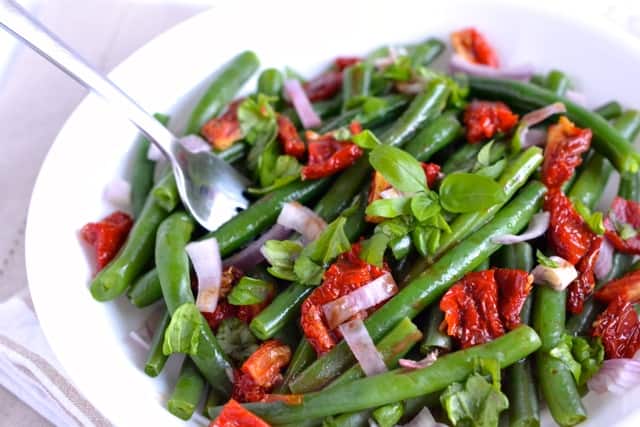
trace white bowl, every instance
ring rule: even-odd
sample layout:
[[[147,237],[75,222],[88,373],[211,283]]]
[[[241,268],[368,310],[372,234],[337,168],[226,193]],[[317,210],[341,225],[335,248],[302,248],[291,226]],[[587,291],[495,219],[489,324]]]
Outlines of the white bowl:
[[[308,75],[336,55],[361,54],[380,45],[417,41],[433,35],[446,39],[450,31],[473,24],[487,34],[506,64],[531,63],[542,73],[554,68],[566,71],[587,95],[591,106],[614,98],[629,106],[640,106],[637,77],[640,66],[640,45],[629,36],[595,21],[583,22],[573,14],[559,14],[556,10],[491,1],[470,1],[413,2],[397,0],[386,5],[372,2],[328,2],[275,4],[271,2],[237,3],[216,7],[173,28],[139,50],[115,70],[110,76],[149,111],[171,112],[174,116],[172,127],[179,131],[191,107],[209,80],[211,72],[241,50],[254,49],[266,67],[288,65]],[[117,426],[180,426],[185,424],[165,411],[164,403],[176,372],[175,365],[157,380],[146,377],[141,368],[145,354],[126,337],[148,314],[132,307],[125,298],[106,304],[95,302],[86,288],[92,272],[76,235],[82,224],[97,219],[113,209],[101,197],[106,183],[124,174],[136,133],[131,125],[108,110],[100,100],[90,95],[81,103],[60,132],[43,165],[32,196],[26,236],[27,267],[31,293],[43,329],[57,357],[82,392]],[[640,397],[640,389],[625,396],[589,395],[585,400],[590,416],[584,426],[612,425],[617,422],[633,425],[634,404]],[[554,425],[548,414],[544,413],[544,425]]]

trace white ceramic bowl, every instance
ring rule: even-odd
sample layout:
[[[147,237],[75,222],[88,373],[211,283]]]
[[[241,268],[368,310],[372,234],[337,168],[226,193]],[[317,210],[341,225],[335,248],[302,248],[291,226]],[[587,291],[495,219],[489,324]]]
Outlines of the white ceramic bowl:
[[[361,54],[380,45],[417,41],[433,35],[446,39],[449,31],[473,24],[483,31],[496,46],[505,63],[532,62],[542,73],[554,67],[566,71],[587,95],[592,106],[615,98],[627,105],[640,107],[640,92],[635,91],[640,64],[640,46],[631,37],[595,21],[583,22],[574,14],[559,14],[556,10],[491,1],[466,1],[414,2],[399,0],[382,4],[375,2],[325,2],[276,4],[271,2],[237,3],[220,6],[187,21],[150,42],[113,71],[111,77],[148,110],[173,113],[172,129],[179,130],[193,103],[210,78],[210,73],[242,49],[254,49],[265,66],[290,66],[308,75],[338,54]],[[92,272],[76,235],[85,222],[98,219],[111,209],[101,197],[106,183],[118,176],[124,176],[135,132],[132,126],[110,111],[95,96],[88,96],[70,117],[52,147],[42,167],[32,196],[26,236],[27,267],[31,292],[42,327],[57,357],[83,393],[118,426],[180,426],[185,424],[165,411],[164,402],[177,371],[173,365],[161,378],[149,379],[141,368],[145,356],[126,336],[148,313],[133,308],[124,297],[107,305],[94,301],[86,288]],[[638,426],[631,414],[640,395],[640,389],[623,397],[589,395],[585,400],[590,416],[584,426],[612,425],[617,422]],[[544,425],[553,425],[548,414],[544,413]]]

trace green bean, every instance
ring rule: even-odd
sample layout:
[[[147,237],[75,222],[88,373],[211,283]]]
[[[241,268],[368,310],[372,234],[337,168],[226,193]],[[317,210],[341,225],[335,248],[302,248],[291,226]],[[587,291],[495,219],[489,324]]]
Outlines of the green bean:
[[[360,62],[346,68],[343,72],[342,93],[342,113],[348,110],[352,99],[369,95],[369,91],[373,69],[373,64],[368,62]]]
[[[123,293],[144,270],[152,259],[153,255],[156,232],[160,224],[169,214],[166,210],[160,207],[150,194],[139,217],[132,228],[124,245],[115,258],[95,276],[90,285],[91,294],[97,301],[106,301],[114,299]]]
[[[622,114],[622,107],[620,103],[616,101],[610,101],[594,109],[594,113],[595,112],[604,118],[608,120],[616,119],[618,117]]]
[[[385,124],[398,117],[410,101],[406,96],[396,95],[390,95],[382,98],[385,103],[384,107],[382,107],[373,112],[364,115],[364,120],[361,116],[363,112],[362,108],[356,108],[346,111],[330,120],[325,121],[317,130],[318,133],[325,133],[339,128],[348,125],[357,118],[361,119],[361,125],[365,128],[371,128]]]
[[[518,107],[531,109],[541,107],[559,101],[565,103],[568,117],[579,126],[591,129],[594,137],[592,143],[595,150],[609,160],[620,173],[634,173],[638,171],[640,156],[630,145],[626,139],[603,118],[596,113],[592,112],[563,97],[558,96],[547,90],[522,82],[492,79],[470,76],[469,81],[472,94],[479,97],[498,99]]]
[[[194,228],[194,221],[185,212],[176,212],[169,217],[159,226],[157,235],[155,255],[158,274],[164,299],[168,309],[171,314],[181,305],[194,302],[194,297],[191,289],[190,280],[189,261],[185,249]],[[210,328],[205,327],[201,329],[197,354],[190,357],[210,384],[226,396],[231,392],[231,384],[226,372],[231,367]],[[202,320],[206,325],[206,320]]]
[[[551,70],[547,75],[545,84],[546,88],[555,94],[559,96],[564,96],[569,88],[570,84],[570,81],[566,74],[561,71],[557,70]]]
[[[599,154],[595,153],[586,161],[580,173],[571,187],[568,193],[569,198],[574,202],[579,201],[590,209],[593,209],[601,197],[603,193],[613,169],[610,162]]]
[[[131,179],[131,204],[133,215],[136,219],[140,215],[149,192],[153,186],[153,182],[155,162],[147,158],[149,147],[151,143],[146,137],[140,137],[136,143]],[[156,113],[153,117],[166,126],[169,120],[169,116]]]
[[[402,402],[397,402],[389,404],[379,407],[372,412],[372,416],[375,421],[379,427],[392,427],[396,426],[404,414],[404,406]]]
[[[210,119],[218,115],[232,100],[236,94],[258,68],[260,62],[254,52],[246,51],[235,57],[217,72],[216,76],[192,112],[186,129],[185,134],[197,134],[205,123]]]
[[[442,167],[443,173],[447,174],[459,171],[467,171],[471,169],[476,162],[477,156],[483,144],[464,144],[461,148],[454,152],[444,163]]]
[[[211,387],[208,391],[207,398],[203,407],[203,412],[202,410],[204,416],[208,417],[209,411],[219,405],[225,403],[224,401],[216,390]]]
[[[485,210],[459,215],[450,223],[451,233],[443,234],[439,247],[432,256],[418,259],[404,279],[402,283],[407,283],[412,280],[439,257],[456,244],[464,240],[476,230],[489,221],[504,204],[497,204]],[[541,149],[535,147],[531,147],[510,162],[498,181],[509,198],[513,197],[517,190],[523,186],[541,163],[543,158]]]
[[[430,307],[428,311],[426,324],[423,332],[424,334],[424,338],[420,346],[420,351],[424,356],[435,350],[439,352],[447,352],[451,350],[452,346],[452,341],[450,336],[440,330],[440,326],[444,318],[444,313],[440,310],[439,305],[436,303]]]
[[[295,379],[298,374],[306,369],[314,360],[316,356],[315,351],[304,337],[300,341],[300,343],[293,355],[285,373],[283,379],[281,386],[277,390],[278,393],[286,393],[290,392],[289,384]]]
[[[520,191],[518,195],[495,216],[491,221],[447,252],[436,262],[368,318],[365,323],[374,342],[380,338],[403,317],[412,318],[442,295],[454,283],[498,249],[500,245],[493,242],[492,238],[499,235],[516,233],[524,227],[539,208],[545,189],[541,183],[533,181]],[[354,359],[346,343],[341,342],[323,357],[317,360],[291,382],[289,386],[292,392],[299,393],[319,389],[349,367]]]
[[[408,52],[411,59],[412,66],[426,66],[432,63],[445,49],[445,44],[440,40],[434,38],[430,38],[423,42],[413,45],[407,47]]]
[[[246,145],[241,142],[236,142],[226,149],[221,151],[214,150],[214,153],[221,159],[228,163],[234,163],[238,161],[243,158],[246,153],[247,149]]]
[[[462,135],[463,129],[454,111],[447,111],[442,114],[426,125],[407,143],[404,149],[415,157],[420,161],[428,161],[434,154],[455,141]]]
[[[178,193],[177,186],[173,174],[169,170],[157,183],[152,190],[151,194],[155,199],[157,204],[168,212],[172,212],[180,202],[180,197]]]
[[[162,349],[165,331],[170,321],[170,316],[167,310],[163,316],[154,333],[145,365],[144,370],[147,375],[151,377],[155,377],[159,375],[163,368],[168,358],[163,352]]]
[[[128,297],[132,304],[139,308],[144,308],[156,302],[162,298],[162,290],[156,269],[152,269],[141,277],[132,285],[127,294]]]
[[[187,358],[183,363],[177,382],[167,404],[169,412],[179,418],[185,420],[189,420],[193,414],[200,400],[205,388],[205,381],[198,371],[196,367],[191,360]]]
[[[530,78],[530,83],[535,85],[537,86],[544,87],[546,83],[546,78],[544,75],[540,74],[535,74]]]
[[[423,395],[443,389],[453,382],[463,381],[473,372],[475,360],[479,358],[495,358],[503,369],[538,349],[540,345],[540,339],[533,329],[523,325],[488,343],[469,348],[443,356],[428,367],[411,371],[400,369],[350,382],[330,389],[304,395],[302,403],[298,405],[287,405],[281,402],[273,403],[255,403],[243,405],[249,410],[271,424],[290,423],[335,414],[372,408]],[[218,414],[219,407],[210,413],[212,417]]]
[[[284,80],[281,72],[274,68],[270,68],[262,71],[258,79],[257,92],[268,96],[279,97],[281,96]]]
[[[440,405],[440,399],[441,391],[435,392],[408,399],[404,401],[404,411],[403,422],[408,422],[412,419],[425,407],[436,407]]]
[[[636,110],[627,110],[615,120],[613,124],[614,128],[618,130],[628,141],[632,143],[636,139],[638,134],[640,130],[640,112]]]
[[[549,355],[549,351],[559,344],[562,337],[565,332],[566,291],[556,291],[548,287],[541,286],[536,289],[533,311],[533,319],[534,327],[540,336],[542,345],[536,356],[538,383],[553,418],[560,426],[573,426],[586,418],[586,411],[582,405],[575,381],[569,368],[560,360]]]

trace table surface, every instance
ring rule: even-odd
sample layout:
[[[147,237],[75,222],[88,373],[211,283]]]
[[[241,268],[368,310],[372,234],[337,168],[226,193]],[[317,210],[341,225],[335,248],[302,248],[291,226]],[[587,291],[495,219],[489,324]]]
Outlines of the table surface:
[[[4,137],[2,155],[0,159],[0,221],[3,225],[0,229],[0,301],[26,288],[27,282],[24,264],[24,231],[29,198],[40,166],[50,145],[65,120],[85,95],[87,91],[25,47],[17,45],[11,56],[0,60],[0,119]],[[206,8],[206,0],[22,0],[45,24],[101,70],[107,72],[138,48],[156,35]],[[566,0],[563,7],[592,7],[595,12],[640,35],[640,3],[635,0],[602,0],[590,2],[586,0]],[[50,424],[0,386],[0,417],[3,425],[42,426]],[[8,50],[3,48],[13,44],[7,35],[0,34],[0,55]]]

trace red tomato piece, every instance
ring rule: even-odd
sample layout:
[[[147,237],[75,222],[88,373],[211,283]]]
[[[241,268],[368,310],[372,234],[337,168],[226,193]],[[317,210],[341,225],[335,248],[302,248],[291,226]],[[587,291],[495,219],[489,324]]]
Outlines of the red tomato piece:
[[[489,43],[483,34],[471,27],[452,33],[451,40],[454,50],[460,55],[468,61],[477,64],[486,65],[495,68],[499,68],[500,64],[497,54],[494,49]]]
[[[237,313],[237,306],[232,305],[228,303],[226,299],[221,298],[218,302],[216,309],[213,313],[207,313],[203,312],[202,314],[205,318],[213,331],[216,331],[222,321],[228,318],[236,317]]]
[[[585,300],[592,294],[595,286],[595,278],[594,269],[595,263],[599,255],[603,240],[602,237],[594,237],[586,254],[581,258],[576,267],[579,273],[578,278],[571,283],[568,288],[567,303],[567,309],[574,314],[578,314],[582,312]]]
[[[324,273],[323,283],[315,289],[303,302],[301,310],[301,327],[306,337],[318,354],[322,354],[330,350],[336,345],[338,338],[335,331],[331,331],[328,326],[322,310],[323,305],[347,294],[370,282],[388,271],[388,267],[379,268],[364,261],[359,258],[361,247],[360,243],[355,243],[348,252],[341,254],[335,262]],[[367,314],[362,312],[362,316]]]
[[[292,156],[300,160],[304,156],[306,149],[305,145],[298,133],[294,125],[289,118],[284,115],[279,114],[277,117],[278,131],[278,136],[285,154]]]
[[[457,339],[463,348],[485,343],[505,334],[505,329],[512,329],[520,324],[520,311],[531,289],[533,279],[527,272],[513,269],[492,269],[483,271],[469,273],[447,291],[440,302],[440,309],[446,314],[442,327],[446,327],[447,334]]]
[[[550,212],[550,223],[547,233],[547,239],[549,244],[556,254],[574,265],[586,254],[594,237],[594,235],[582,218],[575,210],[570,200],[557,188],[551,188],[545,197],[544,210]]]
[[[219,150],[223,150],[230,147],[233,143],[243,138],[243,136],[237,114],[238,107],[243,100],[242,98],[231,103],[225,113],[219,117],[211,119],[204,124],[201,130],[203,137],[215,148]]]
[[[600,301],[609,303],[619,297],[620,297],[625,301],[632,303],[640,302],[640,270],[636,271],[632,271],[620,278],[612,281],[607,284],[595,293],[594,297]]]
[[[596,337],[600,337],[605,350],[606,357],[610,359],[619,358],[632,358],[640,348],[640,321],[630,302],[626,301],[621,297],[617,297],[611,301],[605,310],[596,320],[593,325],[592,335]]]
[[[130,230],[133,225],[133,220],[131,216],[121,211],[116,211],[96,223],[89,223],[82,227],[80,233],[83,240],[94,248],[96,256],[96,273],[104,268],[116,255],[125,242]]]
[[[357,161],[364,153],[362,149],[353,143],[337,140],[330,134],[319,136],[312,132],[307,132],[308,150],[308,164],[302,168],[301,174],[303,180],[312,179],[317,179],[332,175],[347,168]]]
[[[232,398],[224,406],[217,418],[210,423],[209,427],[270,427],[270,425],[257,416],[246,409]]]
[[[473,100],[466,108],[463,116],[463,120],[466,127],[466,135],[468,143],[476,143],[493,138],[497,133],[507,133],[511,131],[518,122],[518,115],[514,114],[507,105],[502,102],[497,102]]]
[[[619,229],[624,226],[629,227],[634,231],[640,229],[640,203],[630,200],[626,200],[616,196],[613,202],[609,213],[604,222],[606,232],[606,236],[612,244],[618,251],[631,254],[640,255],[640,234],[635,234],[633,232],[631,237],[624,239],[620,236]]]
[[[362,132],[362,126],[359,121],[355,121],[355,120],[350,123],[349,128],[350,132],[352,135],[356,135]]]
[[[434,163],[427,163],[421,162],[421,165],[424,171],[427,185],[430,189],[434,187],[435,183],[437,182],[440,177],[441,170],[440,166]]]
[[[550,126],[547,135],[547,141],[544,152],[544,159],[542,167],[542,181],[549,188],[558,188],[573,176],[576,167],[582,163],[581,155],[589,149],[592,137],[592,133],[590,129],[582,129],[578,128],[564,116],[561,116],[557,124]]]
[[[281,369],[288,365],[291,357],[291,352],[289,347],[276,340],[270,340],[263,343],[243,364],[240,370],[234,371],[234,377],[233,398],[241,402],[251,402],[262,401],[270,390],[282,380]]]
[[[330,99],[339,92],[342,86],[342,71],[328,71],[303,84],[304,91],[311,102],[313,102]]]
[[[334,61],[335,67],[338,71],[342,71],[346,68],[352,65],[354,65],[362,61],[362,58],[358,57],[337,57]]]
[[[265,398],[266,393],[265,389],[258,384],[256,382],[250,375],[238,370],[234,370],[234,379],[232,393],[232,399],[242,403],[251,402],[257,402]]]

